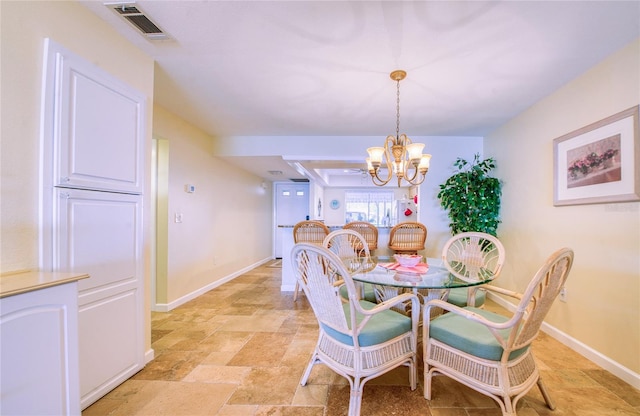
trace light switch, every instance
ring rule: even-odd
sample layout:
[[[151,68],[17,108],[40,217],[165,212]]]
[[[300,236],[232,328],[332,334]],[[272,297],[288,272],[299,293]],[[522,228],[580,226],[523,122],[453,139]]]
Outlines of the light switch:
[[[183,221],[183,214],[181,213],[177,213],[176,211],[175,216],[175,223],[182,223]]]

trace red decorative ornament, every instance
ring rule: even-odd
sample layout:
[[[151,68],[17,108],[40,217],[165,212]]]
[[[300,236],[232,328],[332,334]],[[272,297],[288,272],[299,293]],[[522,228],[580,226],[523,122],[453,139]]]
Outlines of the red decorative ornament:
[[[414,195],[413,200],[416,205],[418,204],[418,195]]]
[[[409,216],[414,212],[409,208],[407,208],[404,212],[405,216]]]

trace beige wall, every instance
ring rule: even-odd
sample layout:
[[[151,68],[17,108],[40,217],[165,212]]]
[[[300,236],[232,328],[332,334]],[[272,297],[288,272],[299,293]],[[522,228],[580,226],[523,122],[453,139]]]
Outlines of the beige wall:
[[[0,5],[2,50],[1,71],[2,92],[1,163],[2,198],[0,202],[2,227],[1,266],[2,272],[38,267],[38,201],[40,113],[44,44],[44,38],[49,37],[146,94],[151,102],[153,95],[153,61],[119,36],[107,25],[83,7],[74,2],[13,2],[1,1]]]
[[[1,233],[0,268],[2,272],[38,268],[38,257],[39,219],[38,215],[39,187],[40,110],[43,64],[44,39],[48,37],[110,73],[148,96],[148,113],[146,163],[150,159],[154,64],[153,60],[121,37],[107,24],[76,2],[61,2],[33,1],[15,2],[1,1],[0,6],[0,31],[2,41],[1,72],[1,178],[0,219]],[[145,282],[149,282],[150,239],[145,237]],[[149,233],[149,192],[145,193],[145,236]],[[145,349],[150,349],[150,320],[146,319]],[[145,190],[150,188],[150,175],[146,176]],[[151,307],[146,296],[147,310]]]
[[[553,139],[636,105],[640,102],[640,41],[639,39],[555,92],[485,138],[485,156],[495,156],[498,162],[497,176],[504,180],[502,222],[499,232],[507,251],[507,261],[498,285],[521,290],[549,254],[565,245],[575,250],[575,263],[567,284],[568,298],[566,303],[556,302],[546,321],[572,338],[634,372],[637,380],[640,366],[640,202],[553,207]]]
[[[168,177],[166,205],[167,216],[158,219],[159,223],[166,225],[166,241],[159,240],[157,244],[166,245],[166,264],[166,276],[159,274],[157,284],[158,304],[174,305],[184,298],[236,272],[271,258],[272,254],[272,193],[270,184],[263,188],[263,179],[241,170],[212,155],[212,138],[161,107],[156,106],[154,112],[154,137],[168,141]],[[194,193],[185,192],[185,184],[193,184],[196,189]],[[175,223],[175,213],[183,213],[183,223]]]

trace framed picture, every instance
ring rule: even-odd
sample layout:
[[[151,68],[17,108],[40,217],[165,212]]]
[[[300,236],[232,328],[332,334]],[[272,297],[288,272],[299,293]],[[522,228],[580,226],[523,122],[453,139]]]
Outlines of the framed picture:
[[[575,131],[554,139],[554,206],[635,201],[640,200],[640,144],[638,118],[640,106],[636,106]]]

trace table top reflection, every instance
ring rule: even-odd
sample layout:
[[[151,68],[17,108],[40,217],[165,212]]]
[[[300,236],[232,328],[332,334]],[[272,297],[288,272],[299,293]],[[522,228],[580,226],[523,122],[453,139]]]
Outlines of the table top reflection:
[[[455,277],[449,273],[442,263],[442,260],[433,258],[426,258],[425,262],[428,266],[426,273],[398,271],[382,266],[387,266],[395,261],[392,257],[384,256],[373,256],[368,258],[351,258],[346,261],[347,267],[352,273],[352,279],[358,282],[369,283],[375,285],[417,289],[449,289],[461,287],[471,287],[485,284],[490,282],[494,278],[478,281],[464,281]]]

